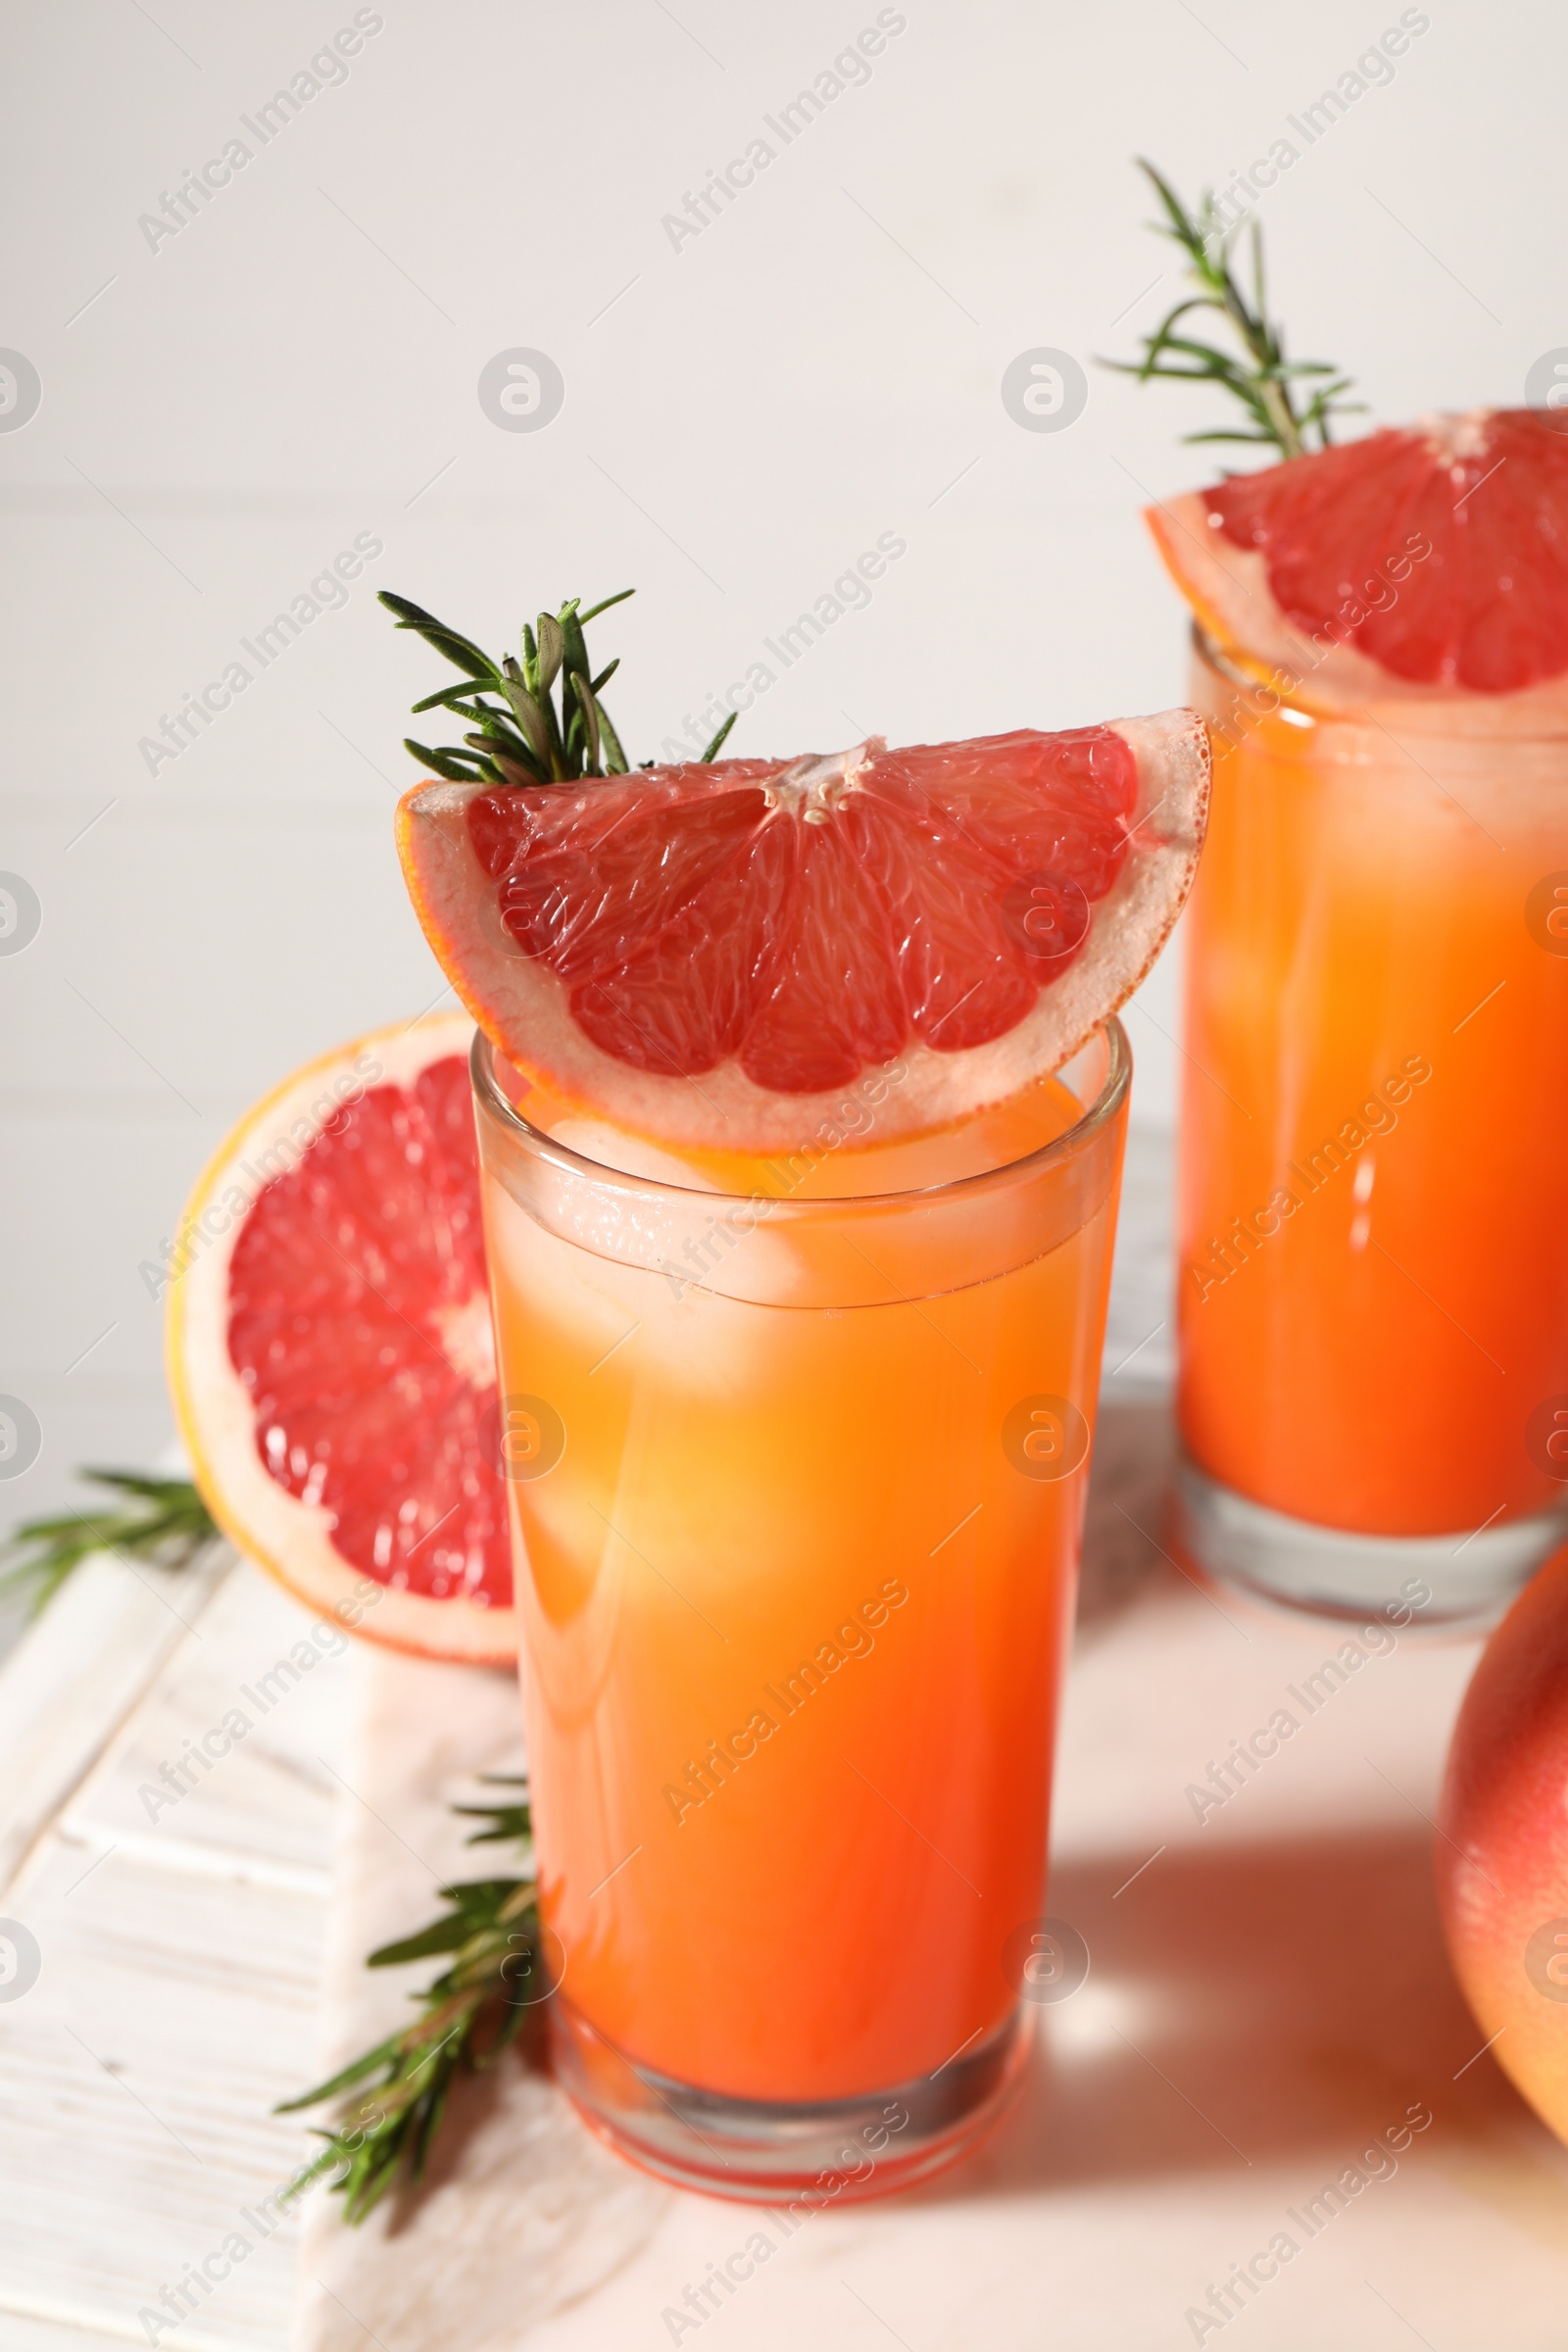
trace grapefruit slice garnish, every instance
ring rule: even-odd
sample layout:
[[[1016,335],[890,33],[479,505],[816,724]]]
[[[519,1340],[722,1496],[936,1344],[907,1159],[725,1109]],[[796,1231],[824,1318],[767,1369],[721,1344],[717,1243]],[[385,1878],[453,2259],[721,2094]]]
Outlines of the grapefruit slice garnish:
[[[172,1266],[167,1348],[176,1418],[203,1498],[233,1543],[318,1612],[388,1645],[442,1658],[508,1664],[516,1648],[506,1507],[496,1449],[494,1354],[486,1280],[465,1015],[454,1013],[375,1032],[298,1070],[239,1121],[198,1182],[185,1210]]]
[[[585,1104],[635,1134],[757,1152],[795,1148],[858,1075],[901,1059],[906,1072],[879,1114],[878,1138],[937,1127],[1005,1098],[1068,1058],[1128,996],[1153,960],[1190,888],[1206,817],[1209,753],[1200,721],[1189,710],[1052,734],[1025,731],[970,742],[889,751],[879,738],[835,757],[693,763],[514,790],[477,782],[424,783],[399,804],[398,840],[406,877],[425,934],[460,997],[509,1061],[559,1099]]]
[[[1335,707],[1412,695],[1501,696],[1543,690],[1568,675],[1568,417],[1535,411],[1486,411],[1435,417],[1286,462],[1148,510],[1147,518],[1165,562],[1208,635],[1250,670],[1285,668],[1299,680],[1305,699]]]

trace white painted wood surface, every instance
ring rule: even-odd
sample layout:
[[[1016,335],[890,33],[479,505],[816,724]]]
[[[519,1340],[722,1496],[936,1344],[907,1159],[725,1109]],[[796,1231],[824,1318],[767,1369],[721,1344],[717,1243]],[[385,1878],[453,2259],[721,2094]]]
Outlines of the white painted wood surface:
[[[99,1554],[83,1562],[28,1637],[25,1661],[0,1679],[0,1886],[14,1876],[27,1848],[77,1785],[130,1708],[191,1628],[214,1585],[232,1563],[216,1545],[181,1575]]]
[[[191,2271],[229,2269],[177,2327],[151,2333],[196,2352],[280,2346],[287,2341],[298,2224],[246,2220],[298,2163],[305,2140],[297,2123],[270,2118],[270,2106],[306,2082],[316,2033],[347,1684],[347,1653],[329,1656],[265,1712],[240,1696],[310,1626],[306,1613],[223,1547],[196,1567],[166,1575],[103,1558],[88,1563],[0,1673],[0,1839],[24,1854],[0,1896],[0,1913],[23,1924],[39,1945],[38,1979],[23,1996],[0,2003],[0,2346],[7,2352],[65,2352],[150,2337],[139,2315]],[[238,1705],[252,1726],[205,1774],[177,1770],[186,1749]],[[243,2261],[220,2251],[235,2233],[248,2241]]]

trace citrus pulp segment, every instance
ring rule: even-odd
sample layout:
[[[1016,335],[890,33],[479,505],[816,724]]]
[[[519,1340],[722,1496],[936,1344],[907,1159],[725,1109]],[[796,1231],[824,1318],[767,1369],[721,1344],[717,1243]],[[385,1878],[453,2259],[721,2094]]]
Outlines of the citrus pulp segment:
[[[167,1346],[176,1417],[204,1499],[235,1544],[315,1608],[388,1645],[448,1658],[507,1664],[516,1652],[510,1555],[496,1424],[495,1375],[466,1053],[472,1027],[461,1013],[377,1031],[301,1069],[240,1120],[199,1181],[184,1213],[172,1270]]]

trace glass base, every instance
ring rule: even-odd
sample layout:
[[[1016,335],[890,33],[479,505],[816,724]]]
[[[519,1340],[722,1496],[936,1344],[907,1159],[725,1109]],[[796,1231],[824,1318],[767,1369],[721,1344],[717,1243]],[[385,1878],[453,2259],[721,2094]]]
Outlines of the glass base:
[[[957,2160],[999,2118],[1018,2086],[1028,2047],[1027,2019],[1020,2008],[982,2043],[925,2077],[883,2090],[823,2103],[753,2102],[710,2093],[636,2066],[558,1994],[550,2006],[551,2055],[556,2078],[592,2130],[620,2155],[664,2179],[710,2195],[810,2210],[883,2194],[913,2184]]]
[[[1411,1609],[1415,1592],[1425,1585],[1431,1599],[1416,1604],[1407,1621],[1422,1624],[1485,1620],[1497,1614],[1552,1552],[1568,1540],[1568,1511],[1544,1513],[1476,1531],[1404,1538],[1355,1534],[1294,1518],[1259,1505],[1210,1479],[1184,1456],[1174,1470],[1170,1516],[1170,1535],[1179,1553],[1207,1574],[1311,1614],[1349,1619]]]

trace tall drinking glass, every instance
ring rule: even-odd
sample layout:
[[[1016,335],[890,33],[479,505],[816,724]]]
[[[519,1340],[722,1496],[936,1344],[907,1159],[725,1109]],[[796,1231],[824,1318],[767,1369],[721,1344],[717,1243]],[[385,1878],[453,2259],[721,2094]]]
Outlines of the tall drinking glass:
[[[477,1039],[472,1062],[522,1641],[521,1673],[544,1912],[562,1978],[551,2013],[556,2071],[591,2126],[643,2166],[709,2191],[752,2198],[877,2192],[925,2175],[965,2147],[1005,2101],[1023,2054],[1020,2001],[1062,1986],[1082,1958],[1041,1912],[1056,1701],[1074,1596],[1125,1124],[1130,1057],[1114,1021],[1053,1082],[1052,1140],[1005,1165],[853,1198],[856,1155],[770,1165],[765,1187],[746,1199],[617,1172],[551,1140],[514,1108],[506,1066]]]
[[[1429,1619],[1494,1610],[1568,1535],[1568,738],[1519,733],[1490,705],[1417,698],[1340,717],[1263,689],[1197,639],[1191,697],[1210,722],[1215,756],[1208,840],[1187,918],[1187,1003],[1180,1186],[1178,1544],[1198,1563],[1300,1604],[1347,1614],[1414,1598]]]

